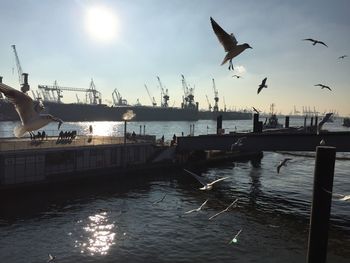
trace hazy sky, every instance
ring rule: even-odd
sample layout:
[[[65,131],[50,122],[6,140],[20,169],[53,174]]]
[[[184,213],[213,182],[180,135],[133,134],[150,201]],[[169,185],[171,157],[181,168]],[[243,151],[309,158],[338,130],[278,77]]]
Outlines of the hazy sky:
[[[213,104],[212,77],[216,82],[222,108],[224,96],[228,108],[248,108],[252,106],[268,111],[270,103],[275,103],[277,111],[288,113],[296,106],[300,111],[302,106],[316,107],[320,112],[336,109],[342,115],[350,115],[350,16],[350,0],[322,1],[291,1],[269,0],[262,1],[156,0],[102,0],[98,1],[68,0],[1,0],[0,17],[0,75],[4,77],[3,82],[14,87],[19,86],[15,61],[11,45],[16,44],[23,71],[28,72],[31,88],[35,90],[38,84],[52,85],[56,79],[61,86],[88,88],[92,77],[97,89],[102,92],[104,103],[111,101],[111,93],[116,88],[132,105],[138,98],[142,104],[151,105],[144,83],[160,104],[160,90],[155,76],[159,76],[169,92],[171,105],[180,106],[183,93],[181,81],[182,73],[190,85],[195,87],[195,100],[200,103],[200,108],[208,108],[205,96],[207,94]],[[239,43],[249,43],[254,49],[248,49],[234,59],[235,71],[228,71],[228,65],[219,66],[226,53],[211,29],[210,15],[229,33],[233,32]],[[324,41],[329,47],[319,45],[313,46],[303,38],[312,38]],[[257,88],[265,76],[269,87],[257,95]],[[64,101],[75,101],[75,93],[64,92]],[[330,86],[334,91],[322,90],[314,85],[320,83]],[[241,74],[243,78],[232,78],[232,74]],[[337,58],[342,55],[349,55],[343,61]],[[82,101],[85,94],[78,94]]]

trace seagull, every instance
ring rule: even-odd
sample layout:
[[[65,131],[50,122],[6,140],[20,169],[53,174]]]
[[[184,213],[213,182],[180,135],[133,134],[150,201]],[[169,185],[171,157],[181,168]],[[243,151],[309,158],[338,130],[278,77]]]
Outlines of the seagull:
[[[51,262],[55,262],[53,261],[57,258],[56,257],[51,255],[52,254],[48,254],[49,260],[48,258],[47,263]]]
[[[290,158],[285,158],[285,159],[281,161],[277,167],[277,173],[279,173],[282,166],[287,166],[286,162],[293,159]]]
[[[326,145],[326,143],[324,139],[323,138],[320,142],[321,147],[322,146]]]
[[[330,194],[331,194],[336,197],[339,197],[339,199],[337,200],[342,201],[350,201],[350,195],[345,195],[341,194],[333,193],[332,192],[325,189],[323,189],[324,191]]]
[[[267,88],[268,86],[266,84],[267,78],[265,78],[261,81],[263,82],[259,85],[258,91],[257,89],[257,94],[259,94],[263,88]]]
[[[343,55],[337,58],[340,59],[345,59],[343,58],[347,57],[347,55]]]
[[[212,17],[210,17],[212,27],[220,43],[222,44],[224,48],[227,53],[224,59],[221,64],[222,65],[229,61],[229,70],[233,69],[232,59],[241,53],[246,49],[248,48],[252,48],[249,44],[245,43],[243,44],[237,45],[238,43],[233,33],[229,34],[220,27]]]
[[[325,88],[331,91],[333,90],[328,86],[321,84],[317,84],[313,86],[319,86],[322,88],[320,89],[325,89]]]
[[[198,181],[204,186],[198,189],[203,190],[211,190],[214,184],[218,182],[229,178],[230,177],[226,177],[220,178],[212,182],[208,183],[205,181],[204,181],[202,177],[188,170],[184,169],[184,171],[185,171],[193,176]]]
[[[254,107],[252,107],[254,111],[258,114],[261,112]]]
[[[238,241],[237,239],[239,235],[242,231],[242,230],[241,228],[238,232],[229,243],[230,244],[239,242]]]
[[[162,202],[165,198],[167,194],[165,194],[161,199],[154,202],[152,203],[155,204]]]
[[[309,38],[307,39],[302,39],[304,40],[313,42],[314,47],[316,44],[321,44],[327,47],[328,47],[324,42],[312,39],[313,38]]]
[[[322,127],[324,124],[325,123],[330,119],[333,114],[334,113],[327,113],[320,122],[317,127],[317,134],[319,134],[320,130],[321,132]]]
[[[210,217],[209,220],[210,220],[218,216],[223,213],[228,211],[238,200],[238,197],[237,199],[233,201],[230,205],[223,210],[216,214]]]
[[[242,138],[238,138],[236,142],[232,144],[230,149],[231,149],[232,152],[235,148],[238,148],[244,145],[243,141],[244,142],[247,138],[248,137],[240,137]]]
[[[234,75],[231,77],[236,77],[238,79],[243,77],[239,75],[238,75]]]
[[[208,198],[206,201],[202,203],[202,205],[198,208],[190,210],[184,213],[187,214],[194,212],[199,212],[202,208],[208,201]]]
[[[4,94],[12,104],[14,104],[16,110],[21,120],[22,124],[14,128],[14,133],[16,137],[21,137],[24,133],[29,132],[40,129],[49,123],[53,121],[58,122],[58,130],[63,122],[61,119],[60,119],[49,114],[39,114],[42,109],[43,109],[43,105],[38,101],[33,101],[28,95],[13,88],[2,83],[0,83],[0,92],[4,93]]]

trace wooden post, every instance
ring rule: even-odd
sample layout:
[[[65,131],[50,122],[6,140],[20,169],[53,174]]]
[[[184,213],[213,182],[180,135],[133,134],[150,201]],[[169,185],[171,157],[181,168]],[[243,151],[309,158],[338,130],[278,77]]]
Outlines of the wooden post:
[[[314,182],[312,204],[310,218],[309,235],[307,257],[307,263],[325,263],[327,256],[328,233],[332,196],[333,181],[334,175],[334,170],[336,151],[336,147],[322,146],[318,146],[316,149],[316,156],[314,176]]]
[[[253,116],[253,131],[254,133],[259,132],[259,114],[255,113]]]
[[[315,116],[315,126],[317,129],[318,121],[318,116]]]
[[[217,134],[219,134],[219,133],[222,128],[222,115],[218,115],[220,116],[217,116]]]
[[[306,132],[307,129],[307,125],[306,127],[307,123],[306,125],[307,117],[306,115],[304,118],[304,129]]]
[[[313,117],[311,117],[310,126],[311,127],[313,127]]]

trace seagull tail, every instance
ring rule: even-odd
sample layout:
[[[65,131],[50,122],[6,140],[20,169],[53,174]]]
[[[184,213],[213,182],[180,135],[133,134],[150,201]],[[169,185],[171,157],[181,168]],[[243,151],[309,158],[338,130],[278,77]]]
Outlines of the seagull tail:
[[[14,130],[14,134],[17,138],[21,137],[27,132],[24,126],[23,125],[19,125],[15,127]]]

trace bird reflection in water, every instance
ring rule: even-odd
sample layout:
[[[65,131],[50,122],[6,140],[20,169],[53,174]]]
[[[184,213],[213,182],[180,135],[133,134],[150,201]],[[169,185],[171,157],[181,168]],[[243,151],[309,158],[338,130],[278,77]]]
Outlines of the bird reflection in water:
[[[106,255],[111,246],[115,243],[115,237],[116,233],[114,232],[115,226],[114,224],[109,222],[109,218],[108,217],[107,212],[102,212],[88,217],[88,222],[83,228],[88,235],[88,242],[82,242],[78,245],[81,247],[81,253],[89,253],[92,255],[98,254],[101,255]]]

